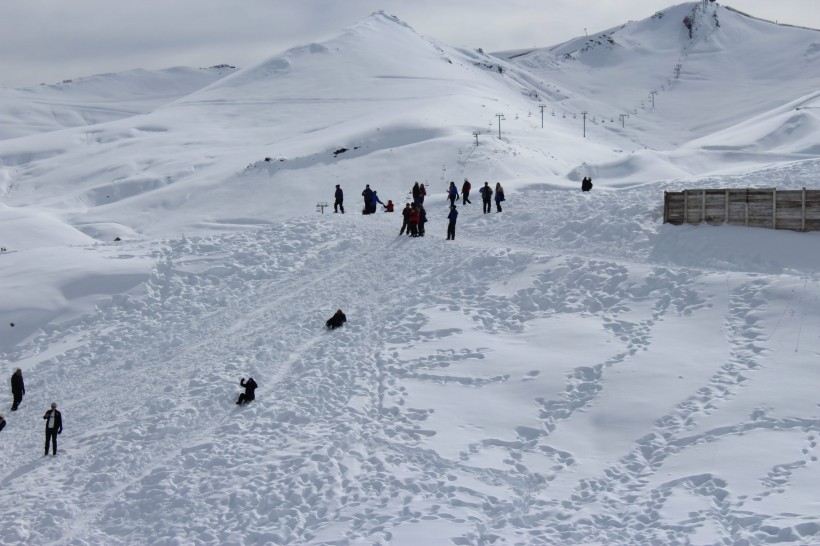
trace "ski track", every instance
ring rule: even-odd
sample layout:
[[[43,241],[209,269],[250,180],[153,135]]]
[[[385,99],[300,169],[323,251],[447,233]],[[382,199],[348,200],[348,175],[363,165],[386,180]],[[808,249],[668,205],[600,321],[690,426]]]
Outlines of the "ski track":
[[[820,539],[820,517],[795,513],[780,525],[777,515],[756,512],[746,498],[734,498],[725,479],[705,473],[654,484],[666,461],[690,449],[756,430],[798,431],[806,436],[806,459],[775,465],[761,482],[760,497],[784,491],[794,470],[816,464],[817,418],[751,416],[748,421],[697,431],[698,420],[718,410],[755,379],[770,331],[757,319],[778,276],[685,269],[650,263],[645,251],[657,231],[657,217],[641,217],[638,210],[651,210],[635,191],[579,194],[530,190],[514,194],[503,213],[460,218],[456,242],[444,242],[443,225],[430,222],[426,239],[395,238],[399,226],[352,215],[331,217],[333,230],[311,218],[249,232],[169,242],[155,249],[156,266],[145,295],[113,297],[92,314],[44,332],[6,359],[34,357],[62,343],[81,345],[40,362],[29,392],[61,392],[65,427],[59,456],[39,459],[43,430],[33,425],[13,450],[19,462],[3,461],[0,488],[11,488],[24,473],[42,488],[14,491],[16,502],[6,507],[0,543],[61,544],[388,544],[402,526],[436,521],[447,525],[453,544],[687,544],[704,524],[719,529],[725,544],[810,543]],[[447,370],[455,362],[484,359],[483,348],[454,345],[446,352],[431,345],[425,355],[406,360],[400,349],[453,339],[457,329],[425,330],[428,308],[457,313],[488,335],[517,333],[538,317],[595,316],[614,343],[610,358],[575,368],[565,378],[561,397],[534,400],[541,428],[511,425],[516,441],[488,436],[473,444],[456,460],[442,456],[424,442],[436,432],[424,426],[430,411],[406,405],[408,380],[481,388],[510,381],[504,370],[479,378]],[[578,479],[570,495],[555,496],[550,482],[574,474],[579,455],[553,447],[550,437],[597,402],[611,372],[651,346],[658,322],[694,315],[715,305],[724,306],[729,360],[715,363],[713,376],[667,413],[600,475]],[[679,492],[705,499],[707,506],[682,521],[663,519],[664,504]],[[260,383],[255,403],[236,408],[239,377],[250,375]],[[337,306],[348,312],[349,324],[329,333],[312,310],[325,309],[328,317]],[[37,422],[48,400],[32,393],[14,418]],[[523,232],[506,228],[509,214],[545,216],[539,228]],[[502,468],[473,463],[477,454],[505,452]],[[725,296],[711,292],[721,274],[733,281]],[[547,221],[546,212],[556,198],[571,203]],[[622,208],[616,221],[607,218],[603,198]],[[526,462],[531,454],[551,460],[550,466],[531,468]],[[389,256],[385,267],[376,267],[368,258],[376,251]],[[516,212],[515,198],[529,201],[526,211]],[[79,420],[93,425],[88,432],[71,427]]]

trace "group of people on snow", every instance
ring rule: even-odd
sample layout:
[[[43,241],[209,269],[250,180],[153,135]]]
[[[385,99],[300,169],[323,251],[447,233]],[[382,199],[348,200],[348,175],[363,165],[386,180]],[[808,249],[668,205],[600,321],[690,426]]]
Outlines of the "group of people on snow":
[[[44,456],[49,454],[49,446],[51,446],[52,456],[56,455],[57,451],[57,437],[62,431],[62,417],[61,412],[57,410],[57,404],[53,402],[50,407],[45,413],[43,417],[45,421],[45,443]],[[12,374],[10,381],[13,401],[11,409],[12,412],[17,411],[21,403],[26,392],[21,368],[17,368]],[[6,419],[0,414],[0,432],[6,427]]]
[[[398,235],[406,234],[411,237],[423,237],[425,233],[425,225],[427,221],[427,214],[424,204],[427,193],[425,186],[416,181],[411,189],[412,202],[407,202],[402,212],[402,224]],[[473,203],[469,198],[472,187],[470,181],[465,177],[460,193],[454,181],[450,182],[447,191],[447,198],[450,202],[448,214],[447,240],[455,240],[455,227],[458,215],[456,204],[460,197],[463,206]],[[483,204],[483,210],[485,214],[491,212],[494,198],[496,206],[496,212],[502,212],[502,203],[505,199],[504,190],[500,182],[496,183],[495,190],[485,181],[484,186],[479,189]],[[377,205],[381,204],[385,212],[394,212],[394,205],[391,199],[386,204],[382,202],[376,191],[368,183],[362,193],[364,207],[361,214],[372,214],[376,212]],[[344,193],[340,184],[336,184],[334,199],[334,213],[344,213]]]

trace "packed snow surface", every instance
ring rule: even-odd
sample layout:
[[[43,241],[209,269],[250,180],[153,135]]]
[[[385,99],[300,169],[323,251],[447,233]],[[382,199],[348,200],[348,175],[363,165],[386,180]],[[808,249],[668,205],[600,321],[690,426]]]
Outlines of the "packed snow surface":
[[[0,353],[6,375],[21,367],[28,392],[0,435],[0,544],[309,544],[315,545],[522,544],[820,544],[820,397],[820,235],[728,226],[673,226],[662,224],[663,191],[724,187],[819,188],[820,32],[762,22],[713,3],[678,5],[647,19],[551,48],[492,55],[422,37],[396,18],[379,12],[325,43],[300,46],[252,67],[139,71],[79,79],[46,89],[2,90],[0,102]],[[428,186],[426,237],[399,236],[402,209],[414,180]],[[445,241],[448,182],[472,181],[471,205],[460,201],[455,241]],[[43,412],[56,401],[65,423],[56,457],[42,455]],[[483,214],[477,190],[486,181],[505,185],[504,211]],[[360,214],[365,183],[396,204],[396,213]],[[258,381],[255,402],[236,407],[240,377]],[[348,324],[328,332],[323,323],[340,307]],[[345,215],[331,210],[336,183],[345,190]],[[593,191],[579,192],[583,176],[593,177]]]

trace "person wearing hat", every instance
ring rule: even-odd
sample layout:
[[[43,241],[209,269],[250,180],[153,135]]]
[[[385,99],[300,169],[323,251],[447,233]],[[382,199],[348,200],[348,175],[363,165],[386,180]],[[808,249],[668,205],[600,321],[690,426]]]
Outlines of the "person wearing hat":
[[[10,380],[13,397],[13,403],[10,411],[16,411],[23,398],[25,392],[25,388],[21,369],[18,367],[12,375]]]
[[[337,213],[339,208],[344,215],[343,198],[343,190],[341,189],[339,184],[336,184],[335,196],[334,207],[334,213]]]
[[[61,414],[57,409],[57,404],[53,402],[50,409],[46,411],[43,419],[46,420],[45,437],[45,449],[44,456],[49,454],[49,441],[51,441],[52,449],[52,456],[56,455],[57,449],[57,435],[61,434],[62,430],[62,421]]]

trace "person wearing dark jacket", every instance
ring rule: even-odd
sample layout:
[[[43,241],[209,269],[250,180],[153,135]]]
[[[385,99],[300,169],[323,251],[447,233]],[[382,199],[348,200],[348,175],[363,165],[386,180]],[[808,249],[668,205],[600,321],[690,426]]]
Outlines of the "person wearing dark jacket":
[[[62,422],[61,413],[56,409],[57,405],[56,403],[52,403],[51,408],[47,410],[43,418],[46,422],[45,435],[45,449],[44,456],[49,454],[49,443],[51,443],[52,449],[52,456],[56,455],[57,449],[57,435],[61,434],[62,430]]]
[[[343,325],[346,321],[346,317],[342,310],[338,309],[332,317],[326,321],[326,327],[329,329],[335,329]]]
[[[411,208],[410,202],[409,204],[408,202],[402,212],[403,220],[399,235],[403,235],[407,230],[408,235],[410,234],[409,227],[409,215]]]
[[[21,369],[17,368],[10,378],[13,400],[13,404],[10,411],[16,411],[19,405],[22,401],[25,390],[24,382]]]
[[[582,181],[581,188],[583,192],[587,192],[591,190],[593,186],[590,177],[584,177]]]
[[[258,386],[254,379],[250,376],[246,382],[245,378],[241,378],[240,382],[240,386],[245,387],[245,392],[240,394],[238,399],[236,403],[238,405],[244,405],[255,399],[255,391]]]
[[[363,190],[362,194],[364,202],[363,214],[370,214],[370,206],[372,199],[373,192],[370,188],[369,184],[366,184],[366,188]]]
[[[421,237],[423,237],[425,233],[425,225],[427,221],[427,217],[425,208],[421,205],[419,206],[418,235]]]
[[[447,229],[447,240],[454,240],[455,236],[455,231],[456,223],[458,212],[455,205],[451,205],[451,209],[448,215],[448,219],[449,221]]]
[[[2,416],[4,415],[0,415],[0,431],[1,431],[5,428],[6,422],[4,417]]]
[[[420,187],[418,181],[416,181],[413,186],[411,190],[412,199],[414,204],[418,205],[420,202]]]
[[[338,213],[338,209],[340,209],[342,214],[344,214],[343,199],[343,190],[341,189],[339,183],[336,186],[335,194],[334,209],[334,213]]]
[[[501,202],[505,200],[505,197],[503,188],[499,182],[497,182],[495,192],[496,212],[502,212]]]
[[[471,190],[471,185],[467,178],[465,178],[462,187],[461,191],[462,195],[462,204],[465,205],[472,202],[469,199],[469,194]]]
[[[491,206],[493,191],[486,180],[484,186],[480,188],[479,192],[481,193],[483,204],[483,213],[487,213],[491,212]]]

